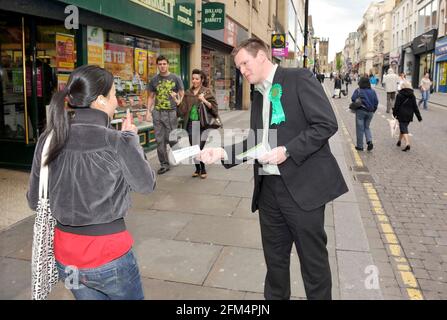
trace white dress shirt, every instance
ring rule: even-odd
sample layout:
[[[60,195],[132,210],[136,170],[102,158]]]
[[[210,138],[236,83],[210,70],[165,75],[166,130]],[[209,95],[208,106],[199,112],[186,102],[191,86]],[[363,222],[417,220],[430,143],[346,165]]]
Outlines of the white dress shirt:
[[[268,77],[261,83],[256,85],[255,87],[263,96],[263,107],[262,111],[263,127],[263,132],[262,143],[266,149],[266,150],[270,151],[271,149],[268,138],[271,103],[269,97],[270,90],[273,84],[274,75],[275,75],[278,65],[274,64],[272,69]],[[262,168],[265,173],[271,175],[281,175],[277,165],[268,164],[264,164]]]

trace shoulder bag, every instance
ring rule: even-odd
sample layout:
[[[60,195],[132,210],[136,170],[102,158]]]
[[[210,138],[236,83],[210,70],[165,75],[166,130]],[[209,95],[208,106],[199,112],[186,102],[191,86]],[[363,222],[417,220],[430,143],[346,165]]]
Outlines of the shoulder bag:
[[[32,283],[31,287],[33,300],[42,300],[46,299],[51,290],[58,283],[58,272],[57,270],[53,244],[56,221],[51,213],[48,195],[48,166],[43,164],[46,162],[49,146],[54,132],[50,132],[45,142],[42,153],[39,183],[39,199],[37,207],[33,233],[32,256]]]

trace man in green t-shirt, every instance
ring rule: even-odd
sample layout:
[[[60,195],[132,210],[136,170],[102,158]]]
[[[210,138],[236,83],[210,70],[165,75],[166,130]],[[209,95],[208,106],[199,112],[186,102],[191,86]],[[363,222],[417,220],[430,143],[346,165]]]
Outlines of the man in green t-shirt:
[[[170,143],[169,138],[170,131],[177,129],[177,104],[172,95],[176,96],[180,102],[184,94],[184,86],[181,79],[176,75],[169,72],[169,62],[167,58],[163,56],[159,56],[156,61],[160,73],[154,76],[148,84],[147,88],[149,92],[148,97],[148,110],[152,112],[152,116],[155,134],[155,138],[157,143],[157,152],[161,167],[157,173],[162,175],[170,169],[167,152],[167,144]]]

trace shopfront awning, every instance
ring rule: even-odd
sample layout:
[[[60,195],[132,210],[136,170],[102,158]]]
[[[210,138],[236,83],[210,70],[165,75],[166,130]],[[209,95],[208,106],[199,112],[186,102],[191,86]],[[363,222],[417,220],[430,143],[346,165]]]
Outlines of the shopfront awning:
[[[447,61],[447,54],[443,54],[445,55],[438,56],[436,57],[435,62],[437,63],[445,61]]]

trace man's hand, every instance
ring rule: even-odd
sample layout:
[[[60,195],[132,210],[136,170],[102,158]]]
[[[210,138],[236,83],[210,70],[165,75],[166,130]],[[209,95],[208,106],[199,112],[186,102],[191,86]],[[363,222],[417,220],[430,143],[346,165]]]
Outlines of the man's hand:
[[[206,164],[211,164],[223,159],[225,154],[225,153],[224,149],[220,148],[204,148],[201,152],[197,157],[197,161],[198,159]]]
[[[133,122],[133,118],[131,113],[129,112],[127,112],[127,114],[125,118],[123,119],[121,131],[130,131],[136,133],[134,134],[138,134],[138,129]]]
[[[273,149],[269,152],[265,154],[261,157],[259,158],[259,162],[263,164],[268,164],[277,165],[283,163],[287,158],[285,154],[285,148],[282,146]]]
[[[181,98],[179,94],[173,91],[172,92],[171,90],[170,95],[173,99],[178,106],[180,104],[182,99]]]

